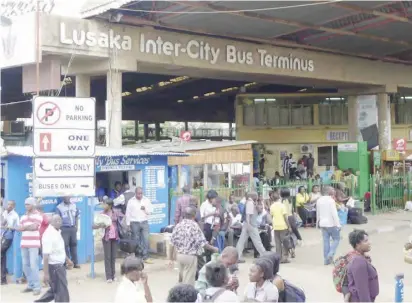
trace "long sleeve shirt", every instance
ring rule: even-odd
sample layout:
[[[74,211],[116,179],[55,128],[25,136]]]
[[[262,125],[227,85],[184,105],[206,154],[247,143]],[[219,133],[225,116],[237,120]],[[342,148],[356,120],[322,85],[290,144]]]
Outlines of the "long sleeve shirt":
[[[317,200],[316,207],[317,222],[319,227],[325,227],[323,228],[332,227],[341,227],[340,222],[337,211],[336,204],[333,198],[329,196],[322,196]]]
[[[182,214],[184,213],[186,207],[187,208],[190,204],[190,200],[191,196],[187,194],[184,194],[183,196],[178,199],[177,198],[175,209],[175,225],[176,225],[181,222],[183,218]]]
[[[132,197],[129,201],[127,205],[126,212],[126,223],[128,226],[132,222],[141,222],[148,221],[149,217],[149,216],[152,212],[152,204],[150,200],[148,198],[144,197],[143,196],[141,200],[137,200],[136,197]],[[143,211],[141,208],[143,205],[145,208]]]
[[[355,256],[348,265],[348,271],[347,273],[349,290],[351,294],[351,302],[374,302],[379,293],[379,284],[378,275],[376,270],[368,260],[363,256]]]

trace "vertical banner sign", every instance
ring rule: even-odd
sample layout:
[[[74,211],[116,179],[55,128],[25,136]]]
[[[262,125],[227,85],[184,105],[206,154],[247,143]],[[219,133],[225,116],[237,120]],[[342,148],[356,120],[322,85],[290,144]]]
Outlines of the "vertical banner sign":
[[[85,196],[95,196],[95,163],[94,159],[95,149],[95,100],[91,98],[42,97],[36,97],[33,101],[33,124],[34,130],[33,149],[35,156],[33,163],[34,176],[33,181],[33,191],[35,197]]]
[[[377,138],[378,120],[377,97],[376,95],[362,95],[357,97],[358,115],[357,120],[359,129],[358,136],[358,141],[375,141],[374,138],[378,139]]]
[[[393,142],[393,149],[399,152],[404,152],[406,151],[406,147],[407,143],[405,138],[402,138],[398,139],[394,139]]]

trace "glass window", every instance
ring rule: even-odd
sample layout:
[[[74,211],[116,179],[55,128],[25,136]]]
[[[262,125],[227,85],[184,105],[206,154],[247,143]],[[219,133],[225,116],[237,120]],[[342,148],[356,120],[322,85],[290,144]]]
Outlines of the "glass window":
[[[319,104],[319,124],[322,125],[347,125],[348,123],[348,108],[347,104],[343,103],[332,103],[330,104]]]
[[[323,147],[318,147],[318,166],[329,166],[331,167],[337,165],[337,146],[321,146]]]

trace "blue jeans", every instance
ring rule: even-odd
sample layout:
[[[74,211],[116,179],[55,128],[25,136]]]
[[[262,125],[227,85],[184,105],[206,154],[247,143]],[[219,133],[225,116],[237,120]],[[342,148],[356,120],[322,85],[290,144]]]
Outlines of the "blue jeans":
[[[130,223],[131,231],[131,235],[133,240],[136,240],[141,249],[141,256],[138,257],[140,257],[144,260],[148,259],[149,255],[149,226],[148,221],[145,221],[141,222],[132,222]]]
[[[40,284],[39,267],[39,248],[21,248],[22,260],[22,264],[24,273],[27,279],[29,289],[40,290],[41,286]]]
[[[331,259],[333,259],[340,241],[340,228],[336,227],[327,227],[323,228],[322,226],[323,245],[324,263],[326,265],[331,263]]]

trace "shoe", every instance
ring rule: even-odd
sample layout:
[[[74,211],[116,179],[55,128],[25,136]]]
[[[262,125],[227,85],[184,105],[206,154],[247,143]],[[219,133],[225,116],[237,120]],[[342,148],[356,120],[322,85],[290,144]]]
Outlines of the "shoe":
[[[106,282],[110,284],[111,283],[114,281],[112,279],[108,279]]]
[[[82,268],[80,266],[80,265],[77,264],[73,266],[73,268],[78,269]]]
[[[291,261],[287,259],[284,259],[283,261],[282,259],[280,263],[283,264],[291,263]]]
[[[33,290],[33,295],[36,296],[40,295],[41,292],[38,288],[37,290]]]
[[[117,282],[118,281],[116,277],[113,277],[113,282]]]
[[[144,259],[144,263],[149,264],[153,264],[154,262],[149,258],[145,260]]]
[[[243,259],[240,259],[236,262],[239,263],[244,263],[247,262]]]
[[[295,251],[293,251],[295,250],[291,251],[290,256],[291,254],[291,258],[295,258]]]
[[[24,288],[26,289],[22,290],[22,293],[26,293],[33,292],[33,289],[28,288]]]

